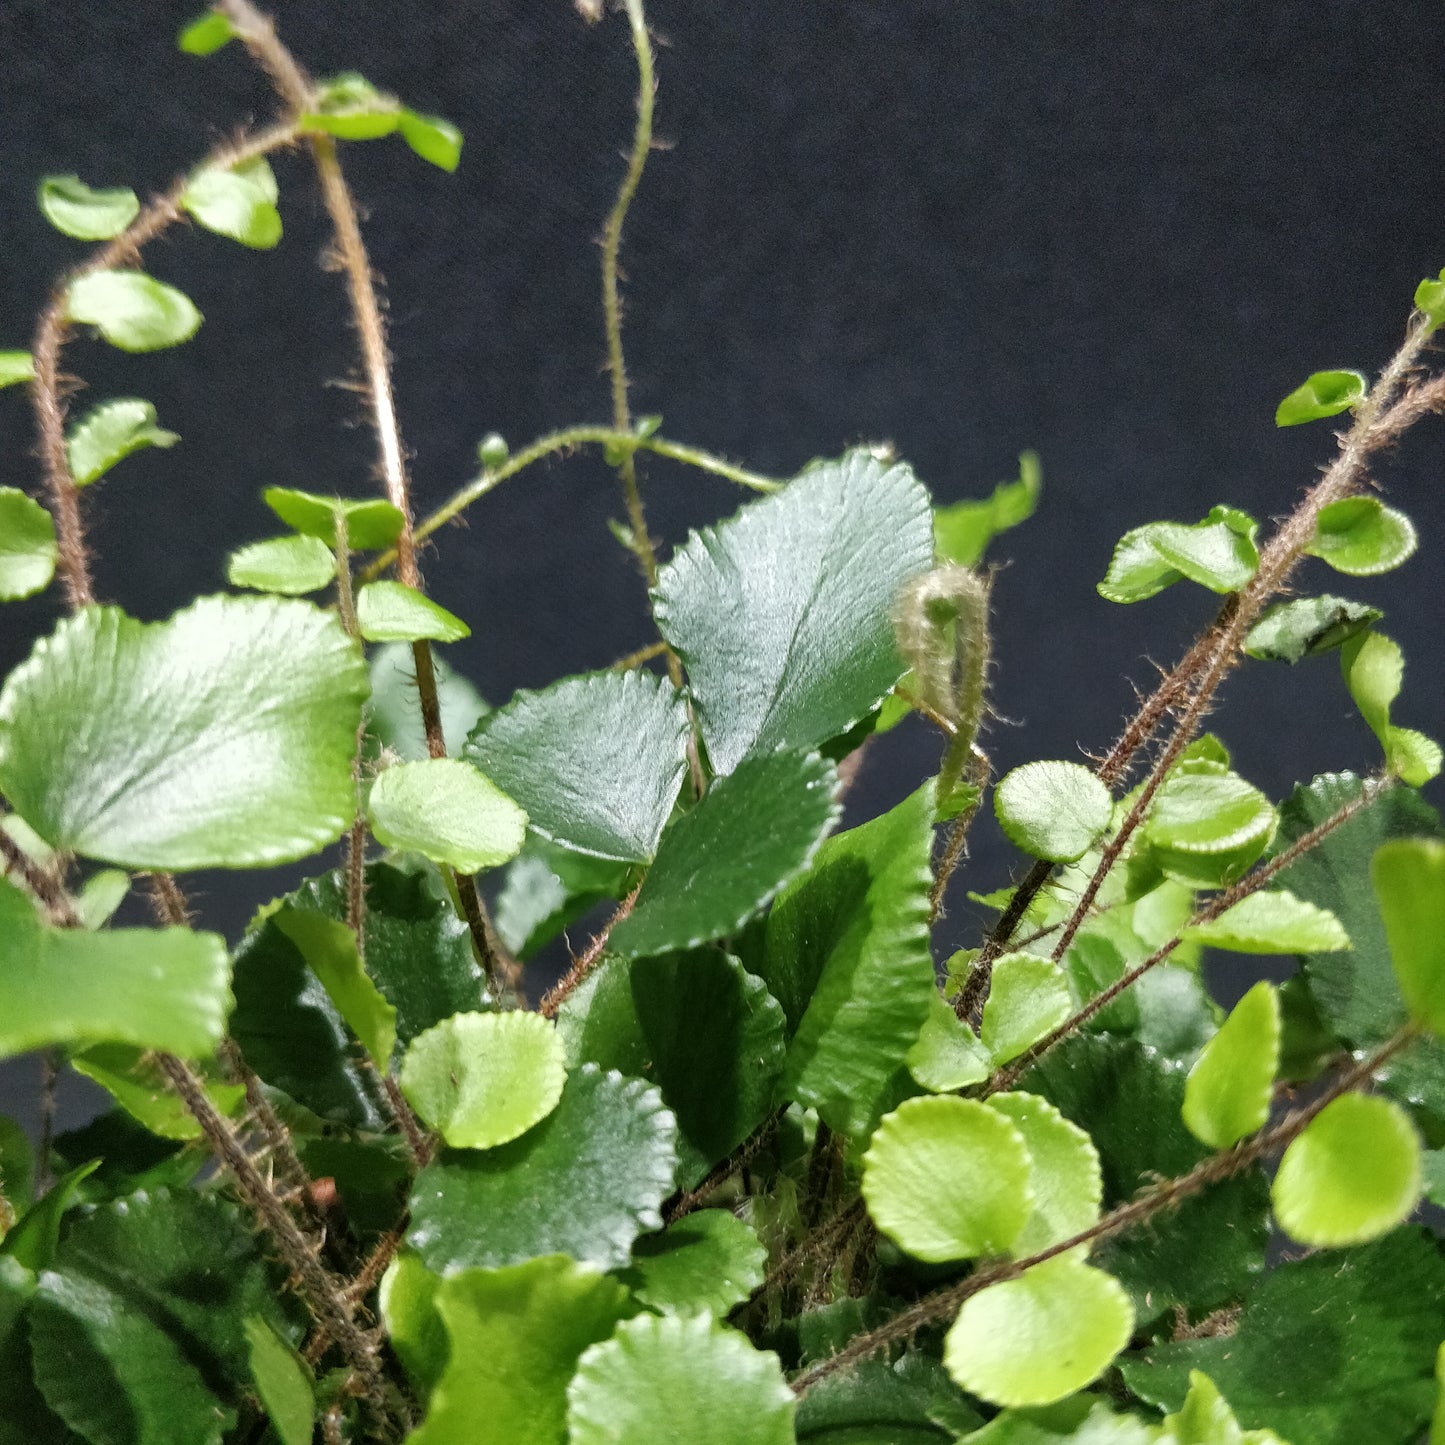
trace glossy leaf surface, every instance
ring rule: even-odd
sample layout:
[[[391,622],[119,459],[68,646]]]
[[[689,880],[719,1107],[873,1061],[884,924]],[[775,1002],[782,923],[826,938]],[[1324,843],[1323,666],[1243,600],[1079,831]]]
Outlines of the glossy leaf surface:
[[[1445,841],[1438,839],[1387,840],[1375,853],[1371,863],[1371,875],[1394,971],[1412,1019],[1430,1029],[1437,1037],[1445,1035]]]
[[[931,517],[927,493],[906,466],[884,464],[857,450],[838,461],[809,468],[783,491],[743,508],[734,518],[693,536],[660,571],[653,606],[659,629],[686,664],[709,760],[717,773],[730,774],[748,754],[767,754],[779,747],[808,750],[842,734],[873,709],[904,672],[894,641],[890,610],[904,582],[932,564]]]
[[[1416,551],[1418,540],[1414,525],[1406,515],[1385,505],[1374,496],[1344,497],[1320,510],[1315,534],[1306,547],[1307,552],[1325,561],[1338,572],[1353,576],[1375,576],[1399,566]]]
[[[660,1205],[674,1185],[676,1123],[655,1088],[586,1065],[570,1074],[559,1104],[541,1123],[520,1138],[492,1150],[448,1152],[420,1173],[412,1191],[409,1242],[432,1271],[447,1276],[464,1269],[497,1268],[557,1252],[606,1270],[626,1263],[636,1235],[661,1227]]]
[[[132,398],[109,401],[92,408],[68,430],[66,442],[70,470],[78,486],[90,484],[127,456],[138,450],[152,446],[168,448],[181,439],[177,434],[158,426],[154,406],[147,401]]]
[[[550,1112],[560,1098],[566,1077],[562,1045],[552,1024],[537,1014],[516,1011],[503,1014],[457,1014],[417,1037],[406,1053],[399,1075],[402,1091],[422,1120],[439,1131],[450,1146],[485,1150],[519,1137]]]
[[[317,537],[333,546],[336,538],[336,520],[339,513],[346,519],[348,544],[352,550],[372,550],[390,547],[400,534],[404,523],[401,511],[389,502],[379,498],[351,500],[274,486],[263,491],[263,500],[280,519],[301,534]]]
[[[393,581],[383,580],[367,584],[359,589],[356,600],[358,626],[362,636],[371,642],[391,642],[425,640],[453,642],[470,636],[471,630],[466,623],[415,589]]]
[[[966,1300],[945,1341],[945,1367],[964,1389],[994,1404],[1010,1406],[1045,1405],[1063,1399],[1097,1378],[1127,1344],[1134,1325],[1134,1313],[1125,1290],[1109,1275],[1068,1255],[1055,1258],[1033,1267],[1020,1278],[990,1286]]]
[[[631,1445],[669,1445],[684,1439],[691,1445],[792,1445],[795,1399],[785,1383],[776,1356],[756,1350],[742,1333],[726,1329],[705,1315],[687,1319],[641,1315],[620,1325],[611,1339],[586,1351],[568,1391],[568,1439],[571,1445],[607,1445],[624,1439]]]
[[[716,779],[696,806],[676,819],[661,837],[656,855],[631,914],[611,931],[609,948],[627,956],[645,956],[687,948],[730,935],[760,911],[792,878],[804,871],[841,811],[835,800],[837,774],[833,765],[815,754],[778,753],[750,758],[729,776]]]
[[[230,554],[227,564],[227,579],[234,586],[285,595],[302,595],[329,585],[336,577],[336,564],[334,551],[318,538],[297,534],[263,540],[243,547]]]
[[[1205,1045],[1186,1082],[1182,1117],[1194,1136],[1215,1150],[1224,1149],[1263,1126],[1267,1119],[1280,1054],[1281,1018],[1278,996],[1272,985],[1262,980],[1245,994],[1215,1036]]]
[[[991,1056],[969,1026],[959,1019],[947,1002],[935,992],[918,1038],[907,1054],[905,1064],[911,1076],[922,1087],[934,1093],[949,1093],[986,1080],[991,1070]]]
[[[999,781],[994,793],[994,810],[1009,841],[1034,857],[1059,862],[1072,862],[1080,858],[1103,834],[1112,816],[1112,799],[1108,790],[1088,768],[1070,762],[1036,761],[1012,770]]]
[[[1381,1236],[1405,1220],[1415,1208],[1422,1189],[1421,1140],[1403,1108],[1389,1099],[1350,1093],[1330,1103],[1285,1150],[1271,1192],[1279,1226],[1300,1243],[1326,1247],[1360,1244]]]
[[[1287,954],[1332,952],[1350,948],[1349,936],[1333,913],[1298,898],[1283,888],[1249,894],[1210,922],[1189,926],[1187,937],[1216,949],[1253,954]]]
[[[185,1191],[137,1196],[102,1209],[71,1226],[50,1271],[41,1276],[31,1315],[37,1382],[52,1408],[88,1439],[104,1445],[175,1440],[218,1442],[252,1380],[245,1320],[257,1317],[291,1335],[289,1318],[255,1236],[233,1207],[213,1198]]]
[[[46,587],[53,576],[58,553],[53,522],[48,511],[25,493],[16,488],[0,487],[0,601],[10,601],[30,596]]]
[[[1341,667],[1348,689],[1363,717],[1382,745],[1389,770],[1411,786],[1422,786],[1440,772],[1442,760],[1440,745],[1420,734],[1391,724],[1391,708],[1402,687],[1405,660],[1397,643],[1382,634],[1371,632],[1348,641],[1341,650]]]
[[[1244,648],[1249,655],[1259,659],[1280,660],[1292,664],[1306,657],[1336,648],[1383,616],[1377,608],[1327,595],[1280,602],[1268,608],[1246,635]]]
[[[95,934],[44,926],[29,898],[11,884],[0,879],[0,1057],[55,1044],[118,1041],[190,1055],[207,1055],[221,1038],[230,1004],[230,963],[220,936],[183,929],[123,929]]]
[[[586,1061],[655,1083],[678,1122],[679,1182],[689,1187],[747,1137],[772,1109],[787,1047],[783,1012],[761,982],[721,950],[707,948],[632,961],[610,958],[570,997],[558,1017],[559,1032],[567,1044],[569,1062]]]
[[[1203,1370],[1221,1390],[1243,1428],[1271,1427],[1287,1440],[1315,1445],[1393,1445],[1418,1438],[1433,1410],[1436,1391],[1434,1369],[1437,1347],[1445,1332],[1445,1267],[1435,1243],[1422,1231],[1409,1229],[1347,1253],[1328,1253],[1278,1265],[1246,1294],[1236,1329],[1228,1336],[1150,1345],[1121,1365],[1126,1383],[1150,1402],[1170,1411],[1180,1409],[1188,1393],[1190,1371]]]
[[[577,851],[609,859],[650,862],[675,801],[686,767],[687,715],[682,702],[666,682],[641,671],[593,673],[564,680],[541,692],[518,692],[507,705],[484,718],[468,741],[464,754],[526,809],[531,827],[546,838]]]
[[[1166,779],[1156,795],[1152,811],[1142,831],[1167,875],[1196,886],[1213,887],[1239,877],[1262,853],[1272,837],[1276,822],[1275,810],[1265,795],[1232,772],[1176,772]]]
[[[367,807],[369,824],[378,840],[392,848],[415,852],[468,874],[499,866],[521,851],[528,817],[518,805],[470,764],[459,759],[441,758],[397,764],[381,773],[371,788]]]
[[[356,804],[350,763],[366,680],[363,661],[335,618],[304,603],[266,598],[205,597],[165,622],[144,625],[112,607],[96,607],[63,621],[8,678],[0,695],[0,788],[16,810],[52,845],[131,868],[247,867],[290,861],[332,841],[349,824]]]
[[[177,345],[189,339],[200,325],[203,317],[188,297],[178,290],[136,270],[113,270],[84,273],[69,284],[66,299],[66,319],[75,324],[94,326],[108,343],[124,351],[147,352]]]
[[[709,1313],[722,1319],[733,1306],[748,1298],[764,1282],[767,1251],[751,1227],[726,1209],[698,1210],[676,1221],[662,1233],[642,1236],[634,1245],[631,1265],[619,1276],[639,1301],[657,1312],[680,1314]]]
[[[139,212],[140,204],[135,192],[128,187],[93,189],[74,175],[44,177],[37,188],[37,202],[43,214],[56,229],[69,236],[86,241],[106,240],[116,236],[127,227]]]
[[[934,1263],[1007,1252],[1020,1235],[1035,1206],[1029,1150],[1022,1130],[1003,1113],[976,1101],[946,1096],[907,1100],[881,1122],[864,1157],[862,1192],[876,1226],[910,1255]],[[967,1187],[940,1188],[940,1181],[969,1181]]]
[[[1275,417],[1277,427],[1287,427],[1334,416],[1352,407],[1364,398],[1368,389],[1366,379],[1360,372],[1347,370],[1329,370],[1315,373],[1280,402]]]
[[[928,937],[933,785],[927,784],[887,813],[824,843],[811,869],[779,898],[766,922],[763,979],[782,1006],[792,1032],[782,1094],[818,1110],[832,1128],[863,1136],[877,1119],[889,1080],[902,1068],[919,1035],[936,992]]]
[[[1126,532],[1117,545],[1106,576],[1097,589],[1103,598],[1118,603],[1131,603],[1143,600],[1186,578],[1217,593],[1238,591],[1254,576],[1259,560],[1254,541],[1256,526],[1252,518],[1234,508],[1217,506],[1198,524],[1155,522]]]
[[[518,1445],[561,1445],[566,1438],[567,1386],[585,1349],[609,1336],[625,1305],[625,1292],[616,1282],[570,1260],[554,1255],[495,1270],[473,1270],[440,1283],[434,1305],[445,1327],[449,1348],[449,1362],[437,1381],[424,1424],[407,1438],[411,1445],[470,1445],[483,1434]]]

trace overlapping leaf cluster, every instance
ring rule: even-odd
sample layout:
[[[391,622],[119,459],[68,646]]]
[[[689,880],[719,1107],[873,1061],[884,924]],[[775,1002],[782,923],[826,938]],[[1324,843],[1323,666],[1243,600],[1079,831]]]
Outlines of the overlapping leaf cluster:
[[[0,1119],[0,1440],[128,1445],[353,1438],[713,1445],[1114,1442],[1130,1445],[1401,1445],[1441,1426],[1436,1356],[1445,1328],[1445,1258],[1435,1237],[1407,1223],[1423,1195],[1444,1200],[1445,1036],[1445,833],[1416,790],[1441,771],[1438,744],[1393,718],[1404,665],[1375,608],[1326,593],[1279,600],[1278,554],[1239,509],[1137,527],[1120,541],[1099,592],[1126,604],[1189,581],[1226,598],[1217,633],[1261,665],[1339,651],[1345,688],[1381,747],[1377,769],[1316,777],[1279,803],[1245,780],[1220,738],[1184,727],[1139,782],[1109,763],[1033,760],[995,780],[979,743],[988,663],[985,549],[1039,500],[1037,458],[985,500],[938,508],[908,466],[867,447],[823,463],[680,544],[657,570],[649,601],[669,667],[624,666],[563,679],[493,710],[429,651],[469,628],[414,587],[377,576],[410,523],[394,502],[272,487],[263,500],[289,531],[231,554],[232,587],[153,624],[90,603],[59,624],[0,687],[0,1055],[42,1049],[108,1091],[114,1108],[35,1158],[21,1129]],[[163,902],[173,873],[297,862],[346,836],[348,861],[263,906],[234,948],[171,906],[165,927],[108,926],[138,873]],[[181,343],[201,322],[188,298],[137,268],[103,265],[77,271],[57,319],[133,352]],[[935,966],[935,927],[971,821],[985,800],[1033,872],[978,901],[1000,915],[981,945]],[[425,159],[453,170],[461,136],[346,74],[317,86],[294,129],[329,143],[398,134]],[[172,202],[208,229],[253,248],[280,241],[277,180],[261,154],[198,168]],[[1296,549],[1349,577],[1389,570],[1417,547],[1408,518],[1352,491],[1319,505]],[[842,826],[844,782],[872,737],[914,710],[942,730],[939,769],[878,816]],[[138,449],[173,445],[148,401],[104,401],[65,435],[69,487],[89,486]],[[20,490],[0,490],[0,599],[47,587],[60,555],[52,514]],[[41,183],[39,208],[66,235],[104,242],[136,223],[138,198],[63,175]],[[1289,982],[1256,984],[1225,1017],[1200,981],[1205,949],[1299,959]],[[1327,371],[1283,401],[1280,426],[1372,405],[1361,374]],[[597,940],[543,999],[527,962],[590,913]],[[239,34],[226,6],[183,31],[182,49],[207,55]],[[1316,1252],[1264,1269],[1272,1229]],[[1152,717],[1210,701],[1198,671]],[[38,382],[28,353],[2,354],[0,382]],[[650,418],[608,442],[620,465],[657,426]],[[1424,336],[1445,317],[1433,280],[1417,296]],[[437,708],[424,731],[415,702],[423,670]],[[361,1306],[385,1340],[348,1333]]]

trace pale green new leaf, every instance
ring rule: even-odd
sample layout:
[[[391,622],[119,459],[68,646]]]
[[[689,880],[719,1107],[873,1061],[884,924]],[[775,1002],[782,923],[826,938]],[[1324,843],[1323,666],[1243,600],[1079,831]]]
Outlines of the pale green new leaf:
[[[0,1057],[60,1044],[118,1041],[195,1057],[209,1054],[221,1039],[230,1005],[230,964],[222,938],[181,928],[112,930],[99,933],[50,928],[41,921],[28,897],[8,882],[0,881]]]
[[[179,435],[157,425],[155,408],[149,401],[127,398],[103,403],[91,409],[68,430],[66,442],[70,470],[77,485],[89,485],[132,452],[151,446],[169,448],[181,439]]]
[[[48,585],[53,576],[58,553],[53,522],[48,511],[25,493],[16,488],[0,487],[0,601],[17,600],[34,594]]]
[[[1212,920],[1188,927],[1187,938],[1221,950],[1262,955],[1334,952],[1350,948],[1350,939],[1333,913],[1296,897],[1284,888],[1250,894]]]
[[[1267,609],[1246,635],[1243,649],[1252,657],[1268,660],[1280,660],[1293,664],[1306,657],[1336,648],[1384,616],[1378,608],[1326,595],[1279,602]]]
[[[1307,380],[1282,400],[1277,409],[1275,418],[1277,427],[1287,427],[1334,416],[1358,404],[1365,396],[1368,388],[1366,379],[1360,372],[1348,370],[1328,370],[1312,374]]]
[[[444,758],[401,763],[383,771],[373,784],[368,801],[368,821],[377,839],[391,848],[421,853],[424,857],[471,874],[503,864],[519,852],[525,839],[527,814],[469,762]]]
[[[1071,762],[1037,761],[1013,769],[1000,780],[994,792],[994,809],[1005,834],[1017,846],[1034,857],[1057,862],[1075,862],[1102,836],[1112,817],[1112,800],[1109,791],[1089,769]]]
[[[1412,787],[1422,786],[1440,772],[1442,758],[1440,746],[1420,733],[1391,725],[1391,706],[1401,690],[1404,668],[1403,653],[1393,640],[1378,632],[1369,632],[1348,641],[1341,649],[1341,667],[1348,688],[1365,721],[1383,745],[1389,769]]]
[[[555,1108],[566,1080],[562,1043],[553,1024],[539,1014],[515,1011],[503,1014],[470,1013],[454,1015],[415,1038],[406,1053],[398,1076],[403,1093],[422,1119],[440,1132],[450,1146],[489,1149],[521,1136]]]
[[[1128,1343],[1135,1317],[1127,1293],[1114,1278],[1068,1254],[1036,1265],[1019,1278],[987,1287],[966,1300],[944,1343],[944,1364],[961,1387],[991,1403],[1007,1406],[1047,1405],[1067,1397],[1097,1378]]]
[[[626,1293],[616,1282],[566,1258],[554,1255],[500,1269],[472,1271],[442,1282],[435,1292],[435,1309],[446,1329],[448,1362],[435,1384],[424,1424],[407,1437],[408,1445],[470,1445],[487,1438],[512,1445],[560,1445],[566,1437],[566,1391],[584,1349],[608,1337],[626,1306]]]
[[[1445,840],[1420,838],[1391,840],[1382,844],[1374,854],[1370,871],[1389,948],[1392,967],[1412,1019],[1439,1036],[1445,1035]]]
[[[271,916],[275,927],[297,947],[309,968],[316,974],[340,1015],[381,1071],[387,1071],[396,1038],[396,1009],[378,990],[363,966],[354,934],[347,926],[315,910],[286,905]]]
[[[422,115],[408,109],[402,109],[399,120],[399,130],[407,145],[418,155],[432,164],[448,172],[454,172],[459,164],[463,141],[462,133],[455,125],[441,117]]]
[[[728,776],[717,778],[694,808],[676,818],[665,832],[631,914],[612,930],[608,947],[624,956],[641,957],[684,949],[731,935],[756,914],[793,878],[805,870],[841,811],[835,800],[838,776],[833,765],[815,754],[780,753],[751,757]]]
[[[1022,1129],[1002,1112],[976,1101],[942,1096],[907,1100],[882,1120],[864,1157],[861,1190],[871,1216],[878,1228],[913,1257],[936,1263],[1002,1253],[1011,1249],[1035,1209],[1029,1150]]]
[[[402,1249],[383,1274],[378,1291],[378,1306],[389,1344],[413,1382],[424,1396],[431,1394],[447,1365],[450,1353],[446,1326],[435,1304],[442,1285],[440,1277],[429,1272],[414,1253]]]
[[[183,52],[200,58],[218,51],[238,34],[229,19],[218,11],[208,11],[182,27],[177,39],[178,48]]]
[[[1257,525],[1249,515],[1231,507],[1215,506],[1203,522],[1192,524],[1153,522],[1126,533],[1117,544],[1106,577],[1096,588],[1102,597],[1119,604],[1144,600],[1185,578],[1220,594],[1237,591],[1247,584],[1257,570],[1259,559],[1254,541]]]
[[[1262,1127],[1267,1121],[1275,1077],[1280,1063],[1281,1015],[1278,994],[1271,983],[1260,981],[1247,992],[1212,1039],[1207,1042],[1186,1081],[1182,1118],[1194,1136],[1215,1150],[1224,1149]]]
[[[286,595],[301,595],[329,585],[336,575],[335,552],[318,538],[304,535],[288,535],[263,540],[241,548],[231,554],[227,564],[227,579],[233,586]]]
[[[917,1040],[906,1055],[905,1064],[911,1076],[923,1088],[934,1093],[950,1093],[984,1081],[991,1072],[991,1060],[988,1052],[971,1028],[959,1018],[943,998],[934,990],[928,1012]]]
[[[74,175],[45,177],[38,185],[37,202],[42,212],[55,228],[65,234],[84,241],[107,240],[121,233],[139,213],[140,203],[134,191],[129,188],[93,189]]]
[[[357,624],[363,638],[373,642],[392,642],[426,640],[450,643],[471,636],[471,629],[466,623],[415,589],[390,580],[380,580],[363,586],[356,595]]]
[[[936,993],[928,935],[933,786],[928,783],[886,814],[824,843],[811,869],[779,898],[767,920],[762,976],[787,1017],[792,1036],[781,1094],[818,1110],[832,1129],[865,1137],[886,1103],[888,1083],[902,1068],[921,1031]],[[749,762],[735,778],[757,765]]]
[[[1068,1018],[1074,1009],[1065,973],[1056,963],[1025,953],[1012,953],[999,958],[994,964],[990,990],[981,1018],[980,1039],[996,1066],[1011,1061]]]
[[[70,283],[66,297],[66,319],[74,324],[94,326],[108,343],[128,352],[145,352],[172,347],[192,337],[203,318],[190,299],[178,290],[134,269],[86,272]]]
[[[1006,1117],[1021,1133],[1030,1159],[1029,1183],[1033,1201],[1031,1215],[1010,1249],[1016,1257],[1025,1258],[1083,1232],[1099,1220],[1103,1191],[1101,1160],[1087,1133],[1066,1119],[1058,1109],[1037,1094],[1016,1092],[991,1095],[986,1104]]]
[[[1319,513],[1315,534],[1304,550],[1325,561],[1338,572],[1353,576],[1372,576],[1386,572],[1400,565],[1414,553],[1419,542],[1414,525],[1405,514],[1386,506],[1373,496],[1346,497],[1326,505]]]
[[[1165,1416],[1161,1445],[1288,1445],[1270,1429],[1242,1431],[1227,1402],[1207,1375],[1199,1371],[1191,1371],[1189,1392],[1179,1412]]]
[[[751,1227],[726,1209],[708,1208],[689,1213],[660,1233],[640,1237],[634,1245],[631,1265],[619,1276],[638,1300],[657,1312],[679,1314],[710,1313],[720,1319],[764,1283],[768,1252]]]
[[[540,692],[519,691],[506,706],[484,717],[468,741],[463,754],[527,809],[530,826],[542,836],[578,852],[621,861],[650,862],[674,804],[686,768],[687,712],[680,698],[665,681],[643,672],[597,672],[563,680]]]
[[[987,500],[965,501],[935,508],[933,519],[936,560],[940,563],[949,562],[972,568],[981,561],[989,544],[996,535],[1021,523],[1034,514],[1041,488],[1041,470],[1037,453],[1025,450],[1019,457],[1019,479],[998,484]]]
[[[251,1316],[244,1321],[244,1329],[250,1352],[250,1365],[257,1392],[282,1445],[311,1445],[316,1408],[313,1378],[309,1367],[271,1323],[261,1316]]]
[[[1299,1242],[1324,1248],[1361,1244],[1384,1235],[1408,1218],[1418,1202],[1422,1191],[1422,1151],[1418,1133],[1403,1108],[1391,1100],[1371,1095],[1347,1094],[1331,1102],[1286,1149],[1272,1187],[1273,1210],[1281,1228]]]
[[[389,547],[398,539],[404,524],[403,514],[392,503],[380,498],[351,500],[309,493],[295,489],[272,486],[263,491],[263,500],[280,519],[299,533],[317,537],[331,545],[335,545],[337,515],[346,519],[348,544],[352,550],[375,550]]]
[[[275,205],[275,181],[263,157],[259,164],[265,167],[264,178],[254,167],[245,170],[205,167],[192,176],[181,198],[181,205],[205,228],[253,249],[271,249],[277,245],[282,236],[282,221]]]
[[[1266,796],[1233,773],[1174,772],[1157,792],[1148,821],[1141,831],[1165,873],[1179,881],[1201,887],[1215,887],[1238,878],[1263,852],[1273,835],[1276,824],[1276,812]]]
[[[301,116],[298,121],[303,128],[329,134],[345,140],[363,140],[379,138],[396,131],[403,111],[394,97],[380,93],[360,74],[348,72],[321,81],[317,89],[315,109]]]
[[[717,773],[730,774],[746,755],[815,748],[848,731],[880,702],[903,673],[889,612],[904,583],[931,566],[933,549],[928,494],[906,465],[884,465],[862,450],[840,460],[811,467],[780,492],[745,507],[731,519],[693,536],[660,571],[653,597],[658,629],[685,662],[709,761]]]
[[[12,350],[0,352],[0,389],[12,385],[32,380],[34,376],[34,366],[31,352]]]
[[[793,1445],[795,1399],[784,1380],[777,1356],[756,1350],[745,1336],[701,1315],[687,1319],[642,1315],[621,1324],[611,1339],[584,1352],[568,1391],[567,1438],[571,1445],[678,1445]]]
[[[0,788],[18,813],[52,846],[127,867],[175,869],[262,866],[296,859],[334,840],[350,824],[356,804],[351,762],[367,677],[361,655],[334,617],[300,601],[223,596],[202,599],[165,622],[143,625],[113,607],[96,607],[63,621],[8,678],[0,695]]]

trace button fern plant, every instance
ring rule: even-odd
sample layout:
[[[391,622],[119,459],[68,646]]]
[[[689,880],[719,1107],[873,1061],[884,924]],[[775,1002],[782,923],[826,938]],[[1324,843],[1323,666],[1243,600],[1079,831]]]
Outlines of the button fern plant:
[[[1319,584],[1393,569],[1416,549],[1413,525],[1372,491],[1370,469],[1405,429],[1445,402],[1428,350],[1445,317],[1445,276],[1420,283],[1402,346],[1378,376],[1322,371],[1279,404],[1278,425],[1341,418],[1335,458],[1272,532],[1226,504],[1197,521],[1148,521],[1121,538],[1099,591],[1129,605],[1179,583],[1218,593],[1219,611],[1092,766],[1044,758],[995,777],[987,752],[990,543],[1036,506],[1038,460],[985,500],[935,508],[922,481],[886,448],[858,448],[781,483],[669,438],[630,412],[618,290],[622,228],[651,144],[654,57],[640,0],[624,0],[639,82],[635,141],[601,249],[612,416],[511,450],[485,438],[478,477],[431,517],[413,517],[381,315],[342,152],[395,132],[427,162],[455,169],[461,135],[350,74],[313,80],[248,0],[222,0],[179,37],[192,56],[239,43],[275,82],[279,119],[229,140],[157,198],[50,176],[37,195],[50,223],[97,248],[57,284],[28,350],[0,354],[0,381],[29,387],[39,439],[37,493],[0,488],[0,598],[60,585],[69,612],[0,690],[0,1048],[95,1080],[114,1106],[86,1127],[30,1144],[0,1120],[0,1441],[147,1445],[364,1440],[525,1445],[926,1445],[930,1442],[1389,1445],[1445,1438],[1435,1356],[1445,1333],[1445,1257],[1415,1211],[1444,1194],[1445,834],[1417,791],[1441,769],[1440,747],[1394,718],[1404,664],[1375,611]],[[299,150],[315,170],[357,328],[383,495],[265,491],[280,534],[230,555],[230,590],[147,625],[93,595],[84,491],[138,448],[173,444],[148,401],[110,400],[71,416],[63,347],[81,329],[137,354],[183,343],[202,321],[188,297],[144,269],[146,245],[182,218],[253,249],[281,240],[272,155]],[[659,641],[639,655],[489,709],[435,654],[468,626],[426,597],[417,556],[436,529],[544,457],[597,445],[615,470]],[[1204,720],[1237,667],[1337,665],[1381,752],[1273,801],[1244,779]],[[294,863],[342,840],[341,861],[261,909],[235,948],[202,925],[184,891],[188,871]],[[915,712],[938,730],[937,773],[882,814],[840,831],[841,797],[869,740]],[[654,453],[711,471],[759,495],[662,556],[645,520],[641,462]],[[995,919],[975,947],[935,960],[930,935],[984,806],[1027,861],[982,899]],[[1199,978],[1204,948],[1297,959],[1285,984],[1259,983],[1224,1017]],[[541,993],[527,961],[588,914],[602,922],[560,980]],[[109,925],[132,887],[147,896],[154,927]]]

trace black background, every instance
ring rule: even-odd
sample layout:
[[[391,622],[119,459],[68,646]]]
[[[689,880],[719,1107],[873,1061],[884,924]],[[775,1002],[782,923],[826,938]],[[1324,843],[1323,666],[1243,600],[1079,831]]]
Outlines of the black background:
[[[1445,13],[1427,0],[1083,3],[946,3],[942,0],[657,0],[660,137],[626,232],[627,345],[636,413],[662,412],[667,433],[780,476],[857,440],[890,438],[943,502],[985,493],[1029,446],[1042,454],[1046,491],[1038,517],[997,546],[995,686],[994,768],[1106,747],[1155,661],[1172,662],[1219,600],[1186,584],[1131,609],[1105,604],[1093,590],[1122,531],[1154,517],[1195,521],[1218,501],[1279,517],[1332,453],[1329,423],[1276,432],[1275,403],[1316,368],[1381,366],[1400,339],[1416,281],[1445,265],[1442,213]],[[386,280],[398,401],[421,515],[474,474],[476,439],[498,429],[516,446],[554,427],[609,416],[594,244],[631,134],[635,72],[622,19],[589,29],[564,0],[290,0],[276,11],[284,39],[316,74],[356,68],[418,109],[450,116],[468,137],[456,176],[427,167],[396,138],[344,150],[375,264]],[[208,319],[191,344],[134,358],[82,339],[66,355],[91,397],[148,396],[183,444],[131,458],[86,498],[100,596],[153,619],[222,584],[227,549],[279,530],[258,495],[270,483],[360,495],[375,488],[371,437],[345,381],[355,368],[340,279],[319,269],[327,232],[303,155],[278,157],[286,238],[267,254],[181,227],[147,252],[149,269],[192,295]],[[0,348],[24,347],[52,279],[84,250],[49,230],[32,205],[35,180],[52,172],[155,191],[240,123],[265,121],[275,106],[238,46],[201,61],[172,48],[190,3],[0,0]],[[622,507],[601,459],[582,455],[529,470],[478,505],[423,558],[432,593],[475,629],[449,656],[493,700],[611,660],[650,640],[642,585],[604,523]],[[1231,680],[1215,726],[1234,745],[1238,770],[1276,796],[1324,768],[1373,766],[1377,752],[1328,659],[1292,669],[1255,663]],[[1421,527],[1423,552],[1393,576],[1360,583],[1311,564],[1300,585],[1378,602],[1412,663],[1397,719],[1440,735],[1445,703],[1439,652],[1445,427],[1432,420],[1410,437],[1380,479]],[[746,499],[726,482],[648,460],[649,519],[668,546]],[[926,729],[909,724],[876,745],[851,805],[861,817],[904,796],[938,753]],[[235,937],[252,907],[293,873],[193,879],[204,923]],[[1,483],[36,487],[33,431],[22,388],[0,394]],[[55,617],[55,593],[0,612],[0,663],[7,671]],[[966,886],[992,888],[1013,863],[984,820]],[[946,949],[971,941],[977,921],[961,899],[939,933]],[[0,1080],[26,1087],[29,1066],[8,1065]]]

